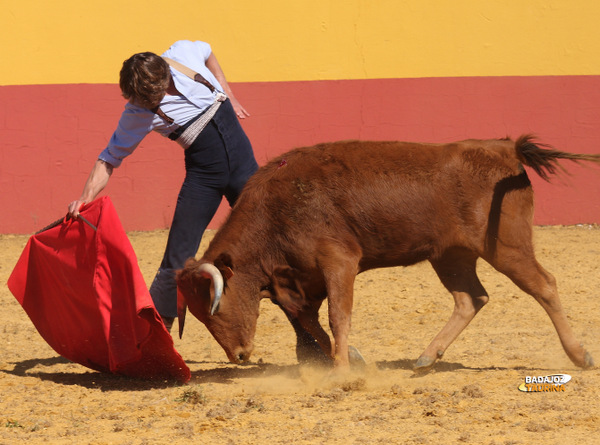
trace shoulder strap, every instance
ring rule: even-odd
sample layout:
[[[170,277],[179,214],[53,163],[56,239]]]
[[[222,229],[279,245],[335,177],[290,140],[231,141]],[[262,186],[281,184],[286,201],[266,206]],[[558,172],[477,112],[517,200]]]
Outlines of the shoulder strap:
[[[174,60],[167,57],[162,56],[163,59],[172,67],[194,80],[195,80],[195,75],[199,73],[197,73],[191,69],[184,65]]]
[[[211,92],[215,92],[215,87],[209,82],[200,74],[196,72],[184,65],[172,59],[163,56],[162,58],[173,68],[195,81],[201,83],[207,87]]]

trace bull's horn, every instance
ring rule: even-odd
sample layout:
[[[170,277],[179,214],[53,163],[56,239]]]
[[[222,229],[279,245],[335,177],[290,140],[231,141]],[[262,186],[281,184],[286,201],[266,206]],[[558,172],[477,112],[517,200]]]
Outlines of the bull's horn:
[[[183,333],[185,321],[187,307],[187,303],[185,297],[178,287],[177,292],[177,311],[178,315],[179,335],[180,340]]]
[[[202,263],[198,268],[198,272],[203,276],[211,279],[214,287],[214,299],[211,308],[210,314],[213,315],[218,309],[223,290],[224,283],[223,282],[223,278],[220,272],[217,267],[212,264],[208,263]]]

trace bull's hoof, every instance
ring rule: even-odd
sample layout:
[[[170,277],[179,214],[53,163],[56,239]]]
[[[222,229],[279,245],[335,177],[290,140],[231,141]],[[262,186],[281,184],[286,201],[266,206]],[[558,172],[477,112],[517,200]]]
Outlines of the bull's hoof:
[[[348,351],[350,367],[356,369],[364,369],[366,366],[366,362],[361,354],[357,348],[353,346],[349,346]]]
[[[584,359],[584,363],[582,367],[584,369],[590,369],[594,367],[595,366],[594,361],[590,353],[586,351],[585,354]]]
[[[426,356],[420,356],[416,362],[413,367],[413,371],[416,373],[424,373],[430,370],[436,362],[437,358],[434,358]]]

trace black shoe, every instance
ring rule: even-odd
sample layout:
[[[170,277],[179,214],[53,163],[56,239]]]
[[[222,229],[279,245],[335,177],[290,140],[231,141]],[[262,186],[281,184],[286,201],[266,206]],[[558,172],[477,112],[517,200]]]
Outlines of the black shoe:
[[[165,327],[170,334],[175,318],[173,317],[163,317],[161,316],[162,321]]]

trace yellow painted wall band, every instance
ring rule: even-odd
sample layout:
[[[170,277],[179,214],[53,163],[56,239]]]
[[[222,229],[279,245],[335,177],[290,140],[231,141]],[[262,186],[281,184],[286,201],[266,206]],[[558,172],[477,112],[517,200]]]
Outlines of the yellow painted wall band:
[[[0,40],[3,50],[3,68],[0,72],[0,85],[86,83],[117,83],[121,63],[133,53],[143,51],[163,52],[175,39],[208,40],[231,82],[428,77],[564,75],[600,75],[600,42],[596,25],[600,22],[600,2],[589,0],[304,0],[286,2],[271,0],[256,2],[241,0],[203,1],[184,0],[171,4],[156,0],[102,1],[59,0],[52,2],[1,0]]]

